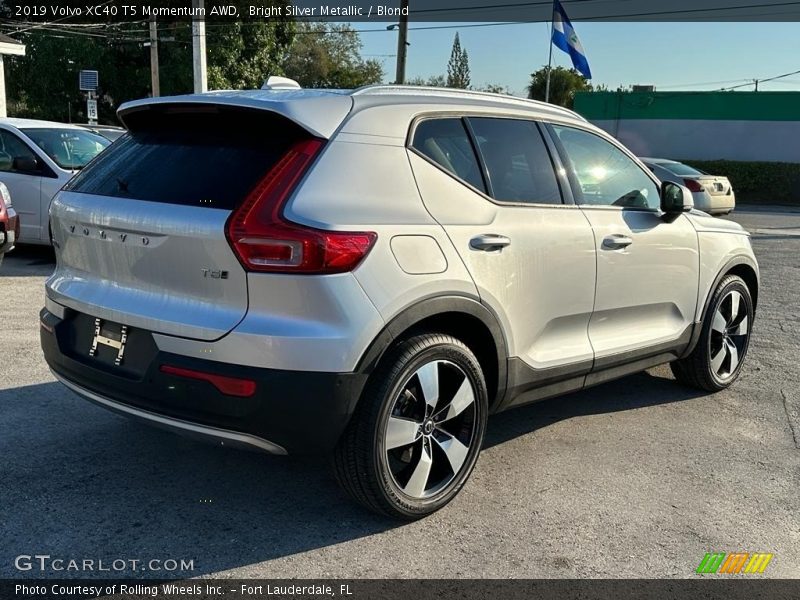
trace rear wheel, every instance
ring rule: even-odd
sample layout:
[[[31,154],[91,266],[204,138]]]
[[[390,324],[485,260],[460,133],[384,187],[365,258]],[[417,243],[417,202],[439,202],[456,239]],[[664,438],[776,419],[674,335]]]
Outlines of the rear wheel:
[[[363,398],[336,450],[334,464],[337,478],[344,489],[356,500],[370,509],[396,518],[415,519],[423,517],[441,508],[455,497],[471,474],[479,454],[484,435],[488,408],[488,394],[480,365],[473,353],[460,340],[444,334],[422,334],[401,342],[374,373]]]
[[[754,314],[751,294],[745,282],[739,276],[729,275],[720,282],[713,296],[703,320],[701,336],[691,355],[670,364],[675,378],[683,383],[709,391],[718,391],[729,386],[737,379],[749,346],[751,326]]]

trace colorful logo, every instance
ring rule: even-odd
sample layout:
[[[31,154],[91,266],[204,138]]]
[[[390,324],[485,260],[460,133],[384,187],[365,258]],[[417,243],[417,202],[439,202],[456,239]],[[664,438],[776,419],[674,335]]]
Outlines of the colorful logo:
[[[718,552],[716,553],[706,553],[696,570],[697,574],[734,574],[745,573],[750,574],[763,573],[767,566],[774,556],[772,553],[749,553],[745,552],[731,553]]]

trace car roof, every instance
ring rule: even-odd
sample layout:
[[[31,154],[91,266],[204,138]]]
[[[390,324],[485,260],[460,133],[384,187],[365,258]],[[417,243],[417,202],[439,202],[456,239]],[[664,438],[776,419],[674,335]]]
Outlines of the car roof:
[[[403,101],[416,100],[427,104],[432,103],[448,104],[452,103],[465,104],[480,104],[486,106],[508,107],[517,109],[521,108],[538,112],[543,115],[556,115],[586,122],[584,118],[573,111],[557,105],[508,95],[460,89],[423,86],[389,85],[373,85],[356,89],[351,92],[353,97],[385,98],[387,104]]]
[[[210,103],[248,108],[259,108],[278,112],[302,124],[313,132],[328,138],[341,123],[345,115],[353,110],[376,106],[408,105],[419,104],[447,107],[456,105],[461,108],[470,106],[529,113],[538,117],[552,117],[585,124],[587,120],[568,109],[547,103],[505,95],[456,89],[419,86],[373,85],[350,90],[332,89],[295,89],[222,90],[196,94],[141,99],[123,104],[117,112],[124,124],[127,115],[150,106],[161,104]]]
[[[81,129],[77,125],[51,121],[19,118],[0,118],[0,124],[9,125],[16,128],[25,129],[57,128],[66,129]]]
[[[668,159],[645,157],[639,157],[641,161],[647,163],[664,165],[673,164],[683,164],[678,161]]]

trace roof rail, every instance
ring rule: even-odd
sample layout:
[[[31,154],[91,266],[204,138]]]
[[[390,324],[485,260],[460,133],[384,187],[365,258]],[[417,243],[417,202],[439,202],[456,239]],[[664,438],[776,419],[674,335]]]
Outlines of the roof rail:
[[[352,91],[352,96],[405,95],[422,95],[442,97],[473,97],[477,99],[489,100],[505,104],[527,107],[534,107],[574,118],[578,118],[585,121],[585,118],[571,110],[560,106],[539,101],[494,93],[452,88],[424,86],[382,84],[363,86]]]

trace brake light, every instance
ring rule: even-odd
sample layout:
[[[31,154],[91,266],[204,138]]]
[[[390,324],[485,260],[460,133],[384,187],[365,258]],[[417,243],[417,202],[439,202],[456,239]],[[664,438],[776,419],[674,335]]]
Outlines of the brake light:
[[[242,379],[177,367],[169,365],[160,365],[160,371],[167,374],[209,382],[222,393],[227,395],[241,397],[250,397],[256,392],[256,384],[253,380]]]
[[[691,179],[684,179],[684,183],[687,188],[693,193],[698,192],[703,192],[704,188],[697,180]]]
[[[286,201],[323,146],[323,140],[313,139],[296,143],[253,189],[241,205],[230,217],[226,229],[228,240],[241,263],[247,270],[265,272],[291,272],[309,274],[326,274],[346,272],[355,268],[370,250],[377,236],[374,232],[342,232],[321,230],[289,222],[283,218],[282,212]]]

